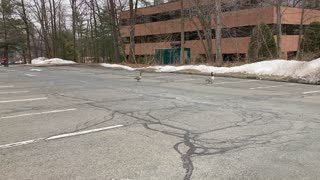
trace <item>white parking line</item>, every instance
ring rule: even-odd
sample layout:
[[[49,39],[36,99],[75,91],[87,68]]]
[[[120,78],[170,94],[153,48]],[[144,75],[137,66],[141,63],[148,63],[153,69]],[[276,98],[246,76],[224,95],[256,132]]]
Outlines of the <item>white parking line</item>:
[[[42,98],[38,98],[28,99],[24,99],[12,100],[0,101],[0,103],[6,103],[17,102],[21,102],[30,101],[45,100],[49,98],[43,97]]]
[[[74,111],[78,109],[75,108],[70,109],[57,110],[42,112],[36,113],[22,114],[18,115],[8,116],[0,117],[0,119],[6,119],[20,117],[29,116],[38,115],[47,114],[58,113],[70,111]]]
[[[0,92],[0,95],[5,94],[14,94],[23,93],[27,93],[30,91],[17,91],[13,92]]]
[[[112,129],[117,128],[123,127],[123,125],[116,125],[114,126],[107,127],[101,128],[88,130],[76,132],[74,133],[69,133],[53,136],[52,136],[48,138],[41,138],[30,140],[18,142],[8,144],[0,145],[0,149],[5,149],[18,146],[34,143],[36,143],[45,140],[49,141],[51,140],[55,140],[68,137],[74,136],[87,134],[97,132],[108,130]]]
[[[309,94],[316,93],[320,93],[320,91],[307,91],[309,92],[304,92],[301,94]]]
[[[15,87],[11,85],[9,86],[0,86],[0,88],[8,88]]]
[[[48,138],[45,140],[52,140],[64,138],[74,136],[86,134],[91,133],[103,131],[110,129],[116,128],[123,127],[123,125],[117,125],[113,126],[101,128],[82,131],[72,133],[68,133],[54,136]]]
[[[247,81],[243,81],[229,82],[225,82],[213,83],[214,85],[221,84],[227,84],[240,83],[247,83],[259,81],[261,80],[245,80]]]
[[[281,85],[269,86],[265,86],[253,88],[248,88],[252,90],[257,89],[263,89],[274,88],[279,87],[290,86],[294,86],[297,84],[291,84],[287,85]]]
[[[13,143],[2,145],[0,145],[0,149],[4,149],[13,147],[18,146],[29,144],[38,142],[44,139],[33,139],[35,140],[30,140],[24,141]]]

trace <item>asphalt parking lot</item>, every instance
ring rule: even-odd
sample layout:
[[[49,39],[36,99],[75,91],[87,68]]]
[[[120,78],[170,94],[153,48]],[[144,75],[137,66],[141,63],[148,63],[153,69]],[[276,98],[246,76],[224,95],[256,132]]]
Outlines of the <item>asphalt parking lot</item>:
[[[138,72],[127,71],[80,65],[74,66],[36,67],[18,65],[7,68],[0,67],[0,180],[14,180],[73,179],[78,180],[99,179],[160,179],[186,179],[242,179],[246,180],[275,179],[320,179],[320,86],[259,80],[216,77],[213,85],[206,85],[205,80],[208,76],[163,73],[144,73],[141,83],[134,80]]]

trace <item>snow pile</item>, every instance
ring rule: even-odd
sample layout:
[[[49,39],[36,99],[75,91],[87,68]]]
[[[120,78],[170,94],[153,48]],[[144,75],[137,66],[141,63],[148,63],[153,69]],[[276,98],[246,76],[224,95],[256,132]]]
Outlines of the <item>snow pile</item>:
[[[75,62],[74,61],[70,61],[58,58],[53,58],[51,59],[45,60],[46,63],[51,64],[75,64]]]
[[[75,62],[74,61],[70,61],[58,58],[46,59],[48,58],[43,57],[39,57],[37,58],[32,60],[31,63],[34,64],[42,65],[49,64],[75,64]]]
[[[296,79],[301,79],[312,83],[320,81],[320,58],[309,62],[302,61],[298,61],[278,60],[262,61],[260,62],[233,67],[227,68],[229,67],[218,67],[202,65],[173,66],[151,66],[147,68],[152,68],[156,70],[156,72],[172,72],[184,70],[197,70],[201,72],[205,72],[208,73],[213,72],[214,74],[233,73],[240,73],[257,75],[278,76],[288,77]]]
[[[303,80],[307,82],[312,83],[320,82],[320,58],[309,62],[304,61],[286,60],[282,60],[280,59],[276,60],[262,61],[260,62],[233,67],[218,67],[203,65],[197,65],[175,66],[151,66],[144,68],[139,68],[135,69],[128,66],[113,64],[101,64],[102,66],[110,68],[120,68],[132,71],[136,70],[149,68],[147,69],[155,69],[156,72],[172,72],[186,70],[196,70],[200,72],[209,73],[213,72],[215,74],[234,73],[238,73],[254,75],[261,76],[278,76],[290,78],[295,79]]]
[[[147,68],[151,68],[156,69],[156,72],[172,72],[184,70],[195,70],[208,73],[213,72],[214,74],[231,73],[244,73],[248,74],[267,75],[276,75],[283,76],[290,75],[292,70],[297,68],[298,63],[299,64],[303,62],[296,61],[278,60],[274,60],[270,61],[263,61],[255,63],[232,67],[218,67],[202,65],[197,65],[175,66],[151,66]]]
[[[130,71],[134,71],[135,69],[128,66],[120,65],[116,64],[112,64],[102,63],[101,66],[109,68],[120,68],[125,69]]]

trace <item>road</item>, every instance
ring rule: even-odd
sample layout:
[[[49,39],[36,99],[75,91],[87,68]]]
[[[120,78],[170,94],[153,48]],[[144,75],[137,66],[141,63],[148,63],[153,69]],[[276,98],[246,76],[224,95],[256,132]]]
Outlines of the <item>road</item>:
[[[216,77],[213,85],[206,85],[205,80],[209,76],[162,73],[143,73],[143,80],[137,83],[134,79],[138,72],[120,70],[91,66],[78,65],[74,66],[40,67],[20,66],[0,67],[0,180],[72,179],[76,180],[107,179],[125,180],[142,179],[170,179],[174,180],[205,179],[242,179],[247,180],[274,179],[320,179],[320,86],[258,80]]]

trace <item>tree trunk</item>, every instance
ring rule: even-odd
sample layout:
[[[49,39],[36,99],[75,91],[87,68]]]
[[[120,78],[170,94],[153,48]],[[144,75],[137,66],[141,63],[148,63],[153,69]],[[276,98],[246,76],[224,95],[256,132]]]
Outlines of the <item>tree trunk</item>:
[[[53,23],[53,42],[54,40],[53,46],[54,44],[53,48],[53,52],[54,56],[55,57],[59,56],[58,51],[58,45],[56,45],[60,42],[58,41],[57,28],[57,12],[56,1],[54,0],[52,0],[53,6],[53,19],[52,17]],[[59,8],[61,8],[61,4],[59,4]],[[60,16],[59,17],[60,19]]]
[[[184,64],[185,62],[185,55],[184,51],[185,43],[185,24],[184,9],[184,5],[183,1],[185,0],[180,0],[180,6],[181,10],[180,8],[181,20],[181,37],[180,44],[181,42],[180,53],[180,64]]]
[[[7,57],[7,62],[9,61],[8,54],[9,49],[8,40],[8,36],[7,38],[8,34],[7,29],[6,17],[5,10],[3,10],[2,15],[2,19],[4,26],[4,50],[3,54],[4,53],[3,55],[6,59]],[[1,0],[1,6],[4,7],[4,5],[2,3],[5,3],[2,1]]]
[[[302,7],[301,15],[300,19],[299,32],[298,47],[296,57],[297,59],[301,59],[302,58],[302,54],[301,49],[302,51],[301,47],[302,49],[301,45],[303,30],[304,14],[305,10],[305,6],[306,0],[302,0],[302,5],[301,9]]]
[[[208,53],[207,58],[208,62],[214,62],[214,56],[212,46],[212,37],[213,39],[212,32],[212,27],[211,20],[212,16],[211,15],[207,15],[209,16],[205,18],[204,28],[205,27],[203,31],[205,36],[205,39],[207,43],[207,51]],[[210,10],[208,13],[209,14],[211,14]]]
[[[51,31],[51,37],[52,49],[52,53],[53,57],[56,57],[56,51],[55,44],[56,42],[54,30],[54,15],[55,17],[54,12],[55,6],[53,6],[51,0],[49,0],[49,5],[50,15]],[[55,1],[53,0],[52,0],[53,2]]]
[[[282,58],[282,19],[281,8],[282,0],[277,0],[276,8],[277,10],[277,46],[278,58]]]
[[[221,0],[217,0],[215,1],[216,13],[215,11],[216,17],[216,26],[215,30],[216,40],[216,60],[217,66],[221,66],[223,62],[222,52],[221,33]]]
[[[118,38],[119,38],[117,30],[117,22],[115,5],[114,0],[109,0],[110,7],[111,23],[112,34],[113,38],[114,52],[114,61],[117,63],[121,62],[120,61],[120,57],[119,42]]]
[[[90,34],[90,39],[91,37],[90,44],[90,48],[91,46],[90,51],[90,55],[94,57],[94,59],[93,59],[96,64],[95,49],[95,44],[94,40],[95,41],[93,28],[92,17],[92,11],[90,14],[89,24],[90,26],[90,32],[89,30]]]
[[[76,6],[77,0],[71,0],[72,16],[72,30],[73,46],[73,61],[77,62],[77,58],[76,47],[77,49],[76,40]]]
[[[48,34],[49,30],[47,14],[46,15],[46,10],[45,1],[43,0],[41,0],[40,15],[38,16],[42,17],[38,20],[40,20],[41,29],[42,29],[44,43],[46,51],[46,55],[48,58],[52,58],[53,56],[52,51],[49,40]],[[34,0],[35,3],[38,0]]]
[[[24,0],[21,0],[22,12],[23,20],[26,27],[24,28],[26,28],[27,44],[27,51],[28,61],[27,63],[25,59],[24,62],[25,60],[24,64],[25,63],[31,64],[31,52],[30,37],[30,32],[28,19],[26,13],[25,5]]]
[[[213,39],[212,32],[212,25],[211,23],[212,19],[212,15],[214,10],[212,5],[213,5],[211,0],[207,0],[207,4],[206,7],[208,8],[203,8],[203,5],[198,1],[195,2],[196,14],[194,14],[195,12],[191,10],[188,12],[190,12],[190,16],[189,17],[193,24],[196,28],[197,29],[197,33],[202,44],[204,49],[207,62],[209,62],[213,63],[214,61],[214,56],[212,46],[212,37]],[[202,29],[203,35],[203,36],[196,22],[193,20],[194,16],[198,19]],[[203,38],[204,35],[204,40]]]
[[[98,33],[97,26],[96,9],[95,4],[93,0],[91,0],[92,12],[93,16],[93,20],[94,36],[94,51],[95,61],[99,63],[100,61],[99,44]]]
[[[135,10],[134,7],[133,0],[129,0],[130,20],[130,40],[129,53],[129,57],[128,61],[131,63],[136,63],[135,54],[135,43],[134,39],[135,35],[135,24],[137,4],[138,0],[136,0],[135,6]]]

